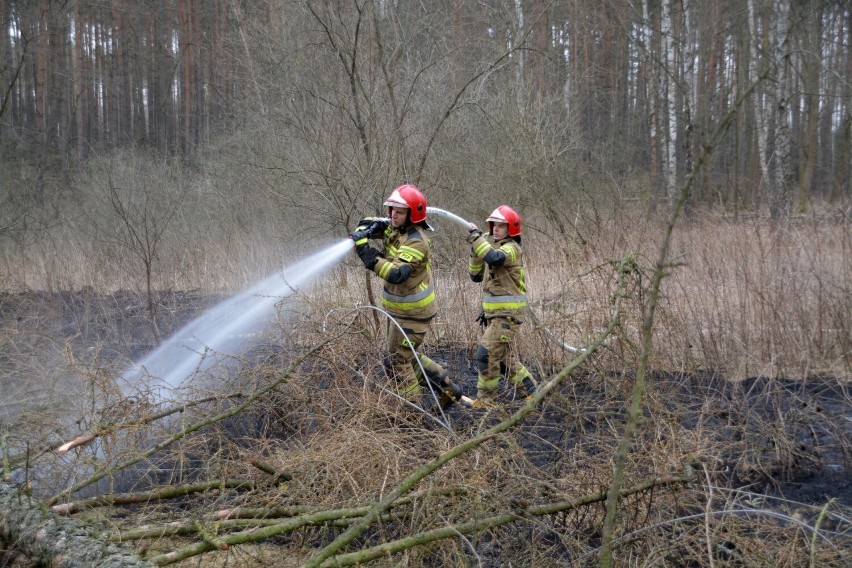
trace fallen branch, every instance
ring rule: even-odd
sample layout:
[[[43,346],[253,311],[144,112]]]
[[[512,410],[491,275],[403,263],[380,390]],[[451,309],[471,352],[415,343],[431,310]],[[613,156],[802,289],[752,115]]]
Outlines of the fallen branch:
[[[208,544],[212,547],[217,548],[221,550],[227,550],[230,546],[208,532],[199,521],[195,521],[194,525],[197,531],[201,536],[204,542]]]
[[[142,461],[190,434],[204,427],[238,414],[268,392],[276,388],[290,378],[291,374],[306,360],[315,353],[337,338],[336,335],[313,347],[296,359],[284,373],[276,380],[252,393],[240,404],[216,415],[208,417],[190,425],[166,439],[134,457],[114,466],[108,467],[98,471],[87,479],[57,494],[48,501],[48,505],[55,505],[57,501],[82,489],[94,483],[107,476],[115,473]]]
[[[56,442],[45,445],[30,455],[24,453],[6,458],[4,452],[4,460],[8,460],[8,467],[10,472],[21,467],[25,467],[26,462],[32,463],[41,456],[54,451],[64,454],[71,449],[87,444],[99,437],[119,431],[150,423],[178,412],[182,412],[191,407],[214,400],[218,400],[223,397],[209,397],[166,409],[133,422],[121,425],[117,427],[117,423],[112,423],[99,426],[89,433],[80,435],[69,442]],[[236,393],[223,398],[243,398],[243,393]]]
[[[317,524],[317,518],[322,518],[325,525],[348,526],[369,510],[370,506],[319,511],[303,506],[277,508],[244,508],[220,510],[208,516],[208,520],[215,521],[219,529],[238,529],[264,527],[271,527],[263,533],[255,533],[256,537],[243,542],[255,542],[298,528],[307,524]],[[194,522],[176,522],[155,526],[147,525],[110,535],[109,539],[114,542],[155,538],[167,536],[192,534],[196,532]],[[432,497],[437,496],[457,496],[468,492],[460,487],[440,491],[419,492],[400,499],[394,505],[395,509],[428,495]],[[381,518],[387,520],[404,517],[406,514],[395,512]],[[235,544],[225,536],[218,539],[227,544]],[[298,517],[296,525],[292,522],[294,517]],[[298,519],[305,519],[305,523],[299,523]],[[285,516],[289,520],[281,522]]]
[[[291,506],[293,507],[275,508],[245,508],[225,509],[217,511],[209,516],[215,520],[238,519],[273,519],[287,517],[292,517],[306,513],[315,512],[315,509],[304,506]]]
[[[71,449],[87,444],[99,437],[135,427],[148,424],[176,413],[182,413],[192,407],[209,402],[243,397],[243,393],[236,393],[223,397],[217,397],[215,396],[196,400],[177,406],[165,409],[157,413],[152,414],[130,423],[122,424],[115,422],[104,425],[100,425],[93,431],[87,434],[82,435],[58,447],[56,450],[61,455],[66,453]]]
[[[192,535],[198,533],[195,521],[177,521],[156,525],[144,525],[120,532],[112,533],[107,537],[109,541],[118,543],[148,539],[155,539],[172,536],[179,536]],[[281,523],[281,518],[236,518],[238,519],[214,520],[220,530],[244,529],[271,526]]]
[[[253,481],[239,480],[227,480],[223,481],[215,481],[175,486],[162,487],[152,491],[137,493],[116,494],[104,495],[88,499],[51,506],[54,512],[63,515],[71,515],[83,510],[104,506],[136,504],[179,497],[194,493],[199,493],[213,489],[253,489],[257,486]]]
[[[288,481],[293,479],[292,474],[285,472],[279,472],[274,467],[267,463],[255,458],[249,458],[248,462],[253,466],[272,477],[271,484],[275,484],[284,481]]]
[[[317,509],[304,506],[289,506],[291,507],[267,508],[252,508],[246,507],[230,509],[224,509],[211,514],[210,518],[214,520],[237,519],[270,519],[288,517],[319,512]],[[416,492],[398,500],[394,503],[394,507],[399,507],[426,496],[433,498],[438,496],[459,497],[469,494],[469,490],[464,487],[451,487],[439,490],[430,489],[425,492]]]
[[[56,451],[61,455],[63,455],[71,449],[88,444],[102,434],[97,434],[92,433],[88,434],[82,435],[58,447]]]
[[[365,513],[369,511],[370,507],[358,507],[358,508],[319,512],[294,518],[284,522],[279,522],[266,526],[260,526],[270,522],[264,519],[224,521],[220,524],[224,526],[240,523],[252,523],[252,528],[246,531],[220,536],[216,542],[228,545],[243,544],[260,541],[277,535],[304,527],[325,524],[331,524],[347,526],[356,521]],[[153,563],[160,566],[171,564],[218,548],[210,542],[203,541],[193,545],[157,556],[151,559]],[[389,521],[398,518],[397,514],[382,513],[379,519],[383,521]]]
[[[401,552],[414,547],[436,541],[480,532],[517,521],[525,518],[545,516],[578,508],[584,506],[605,501],[607,493],[603,491],[574,499],[527,507],[516,512],[499,514],[458,524],[446,526],[416,534],[369,548],[336,556],[323,562],[320,568],[333,568],[356,565]],[[686,475],[675,477],[655,478],[622,490],[620,497],[625,497],[659,487],[675,484],[690,482],[693,477],[690,470]]]

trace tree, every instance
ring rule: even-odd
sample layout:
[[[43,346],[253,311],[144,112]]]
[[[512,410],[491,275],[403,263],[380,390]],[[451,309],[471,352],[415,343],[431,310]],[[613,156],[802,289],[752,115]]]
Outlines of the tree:
[[[118,155],[112,160],[90,164],[86,193],[91,209],[87,209],[81,219],[76,220],[80,230],[95,241],[104,244],[107,257],[114,247],[125,250],[141,264],[144,282],[144,288],[153,336],[158,344],[161,338],[157,323],[157,293],[159,289],[158,267],[164,242],[174,222],[176,216],[185,203],[186,188],[182,187],[180,175],[170,177],[168,169],[164,172],[152,171],[156,164],[145,162],[144,156]]]
[[[789,17],[790,5],[789,0],[778,0],[772,4],[771,23],[771,43],[774,47],[773,58],[775,73],[775,87],[773,100],[775,123],[774,151],[775,157],[774,179],[769,194],[769,208],[771,217],[777,220],[789,216],[791,208],[791,195],[793,178],[792,163],[792,150],[789,99],[790,101],[790,88],[788,77],[788,70],[790,57],[789,40]]]
[[[675,41],[673,35],[673,25],[672,4],[671,0],[663,0],[662,5],[661,33],[662,41],[662,56],[665,60],[662,76],[662,90],[665,94],[666,111],[663,115],[663,126],[662,130],[664,137],[663,155],[664,169],[664,184],[667,205],[670,209],[674,207],[676,198],[677,178],[678,117],[677,98],[677,76],[675,52]]]

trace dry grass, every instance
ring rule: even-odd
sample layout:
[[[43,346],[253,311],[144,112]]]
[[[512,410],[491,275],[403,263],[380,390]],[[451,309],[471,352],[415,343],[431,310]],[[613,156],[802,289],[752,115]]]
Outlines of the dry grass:
[[[644,400],[644,420],[631,450],[624,486],[695,469],[694,482],[639,492],[625,499],[616,524],[615,558],[619,566],[842,566],[850,545],[850,503],[789,502],[769,495],[837,467],[852,468],[848,425],[852,306],[849,225],[801,221],[779,228],[754,220],[736,224],[713,218],[692,218],[676,231],[675,254],[656,328],[653,377]],[[609,485],[637,356],[637,335],[660,226],[648,220],[614,216],[577,226],[570,235],[530,223],[525,239],[531,308],[542,324],[527,323],[517,349],[541,381],[551,377],[574,356],[558,344],[586,345],[611,317],[615,284],[614,261],[630,255],[635,261],[618,336],[516,428],[494,437],[429,475],[354,544],[361,548],[512,511],[519,517],[511,524],[422,545],[374,562],[375,566],[583,566],[595,563],[605,509],[600,502],[546,515],[525,515],[526,508],[596,494]],[[248,479],[260,484],[252,491],[216,491],[166,502],[110,508],[93,517],[107,535],[137,526],[195,519],[224,535],[208,517],[218,509],[304,507],[316,512],[368,505],[388,494],[409,472],[509,416],[511,405],[484,415],[454,409],[446,426],[410,410],[393,397],[380,362],[383,321],[368,309],[363,269],[353,255],[310,286],[280,302],[276,324],[239,367],[219,377],[223,393],[251,393],[277,379],[299,351],[342,333],[278,386],[238,415],[200,429],[111,482],[122,490],[201,479]],[[43,496],[57,493],[107,459],[118,464],[156,432],[103,437],[100,449],[82,449],[60,460],[52,453],[37,458],[35,449],[109,421],[129,421],[150,411],[143,400],[124,406],[109,379],[150,334],[128,339],[132,326],[145,321],[144,302],[135,290],[120,296],[104,295],[133,280],[134,270],[107,275],[126,260],[104,264],[96,245],[69,238],[40,241],[29,264],[5,249],[3,285],[10,289],[92,289],[81,295],[5,295],[1,307],[2,418],[0,423],[11,456],[31,448],[35,466],[26,473]],[[446,229],[435,235],[435,270],[442,306],[424,350],[448,365],[467,390],[474,388],[471,355],[480,331],[474,322],[480,290],[466,278],[467,246]],[[270,271],[240,269],[238,255],[252,247],[200,241],[161,261],[176,269],[158,274],[163,287],[239,290]],[[346,519],[313,524],[258,542],[203,556],[201,565],[298,566],[347,527]],[[151,556],[200,541],[196,534],[139,541]],[[184,411],[176,425],[192,424],[238,403],[233,398]],[[188,317],[176,297],[163,296],[161,327],[172,330]],[[249,462],[258,458],[293,477],[277,484]],[[275,255],[253,254],[251,266],[273,266]],[[753,380],[784,377],[806,381]],[[222,266],[211,280],[209,266]],[[839,379],[818,382],[815,375]]]
[[[799,377],[819,375],[850,377],[852,302],[852,230],[848,224],[829,219],[803,219],[778,227],[757,218],[736,223],[713,217],[694,217],[681,223],[675,234],[671,272],[663,287],[664,296],[656,325],[654,367],[672,370],[710,369],[731,378],[756,376]],[[614,283],[612,263],[629,255],[636,259],[637,268],[619,335],[620,342],[610,352],[613,367],[634,367],[635,345],[648,279],[661,231],[660,224],[634,215],[590,216],[576,220],[572,234],[529,220],[525,236],[530,304],[547,333],[572,346],[582,347],[610,318]],[[212,238],[223,229],[212,224],[200,232],[176,223],[175,234],[158,249],[153,275],[156,290],[198,290],[204,295],[236,293],[294,260],[323,248],[320,240],[313,249],[300,242],[255,232]],[[123,290],[144,294],[144,272],[132,252],[63,224],[20,246],[8,241],[0,253],[4,290],[79,290],[89,286],[99,294]],[[435,272],[440,291],[441,310],[433,328],[436,343],[463,346],[476,342],[477,330],[466,324],[476,318],[479,288],[466,277],[467,250],[459,228],[442,221],[435,236]],[[331,310],[367,302],[363,278],[355,255],[320,278],[322,301]],[[530,333],[529,325],[522,351],[545,362],[558,355],[542,334]],[[317,295],[306,289],[307,300]]]

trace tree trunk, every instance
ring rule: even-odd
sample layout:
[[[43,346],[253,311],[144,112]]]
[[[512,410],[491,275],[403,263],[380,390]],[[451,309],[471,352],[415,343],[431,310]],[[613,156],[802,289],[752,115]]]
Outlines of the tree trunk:
[[[666,94],[667,110],[662,116],[664,127],[662,128],[664,137],[664,181],[667,203],[669,208],[673,208],[677,195],[677,126],[676,89],[676,67],[673,34],[671,0],[663,0],[661,33],[663,45],[663,53],[665,69],[661,79],[662,85]]]
[[[754,99],[754,114],[756,125],[756,137],[759,172],[759,185],[767,185],[767,149],[769,136],[768,131],[770,109],[764,92],[765,86],[756,91]],[[759,62],[761,58],[768,56],[760,50],[764,29],[758,25],[762,19],[760,14],[756,14],[754,8],[754,0],[748,0],[751,55],[749,63],[749,74],[752,81],[761,74],[758,65],[765,65]]]
[[[83,20],[82,1],[78,0],[75,5],[74,20],[75,24],[74,31],[75,35],[73,60],[74,64],[74,107],[76,131],[74,141],[76,151],[76,168],[81,171],[85,157],[86,133],[84,129],[85,121],[85,86],[87,79],[85,72],[82,44],[84,39],[82,20]]]
[[[791,203],[792,161],[790,118],[788,114],[790,98],[790,89],[788,83],[789,43],[789,12],[790,6],[788,0],[780,0],[772,15],[775,55],[774,60],[777,70],[775,90],[775,155],[777,159],[774,180],[769,200],[771,217],[776,220],[789,216]]]
[[[839,101],[839,116],[842,123],[836,135],[835,146],[835,159],[833,163],[834,173],[829,195],[829,202],[836,203],[841,199],[850,195],[850,176],[852,176],[852,84],[847,80],[843,80],[837,88],[842,96]],[[845,20],[845,30],[844,35],[847,46],[852,39],[852,12],[847,12]],[[846,68],[843,76],[848,78],[852,72],[852,53],[844,53],[845,63],[840,63],[837,68]]]
[[[801,154],[802,170],[798,193],[797,208],[800,212],[804,211],[811,196],[814,185],[818,150],[819,112],[820,101],[819,90],[819,79],[822,72],[822,67],[820,55],[822,47],[821,43],[822,27],[819,17],[815,14],[809,12],[806,16],[806,22],[803,40],[804,44],[801,52],[804,59],[804,86],[805,112],[803,128],[804,135],[802,143]]]
[[[20,491],[16,485],[3,482],[0,486],[0,548],[5,549],[8,557],[10,552],[22,554],[41,565],[57,568],[73,567],[134,568],[152,567],[153,565],[139,558],[133,553],[94,537],[91,530],[72,519],[63,519],[54,514],[45,512],[40,502]],[[6,557],[0,556],[0,561],[5,565]]]
[[[656,209],[656,205],[659,193],[659,169],[658,158],[659,154],[658,111],[660,104],[659,94],[660,74],[660,68],[657,63],[660,59],[657,47],[660,43],[654,37],[654,27],[651,21],[648,0],[643,0],[642,5],[643,20],[642,35],[645,46],[645,69],[647,90],[645,94],[648,101],[649,157],[649,181],[651,185],[651,200],[650,207],[652,211]]]

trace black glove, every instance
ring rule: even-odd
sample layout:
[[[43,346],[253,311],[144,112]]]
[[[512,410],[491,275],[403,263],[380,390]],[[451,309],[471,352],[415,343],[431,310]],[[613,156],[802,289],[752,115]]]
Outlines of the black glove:
[[[356,245],[356,252],[367,269],[372,269],[375,265],[380,255],[379,251],[365,244]]]
[[[484,234],[479,228],[475,227],[471,228],[466,239],[468,243],[473,243],[478,238]]]
[[[368,234],[370,238],[376,237],[382,234],[389,224],[387,220],[376,217],[366,217],[358,222],[357,230],[365,230]]]
[[[376,220],[369,225],[367,229],[371,237],[378,237],[383,235],[389,223],[383,220]]]
[[[479,325],[483,327],[487,327],[488,323],[484,310],[481,310],[476,320],[476,321]]]
[[[366,245],[366,240],[370,238],[370,236],[366,228],[359,227],[357,230],[350,234],[350,238],[352,238],[356,245],[356,249],[359,245]]]

